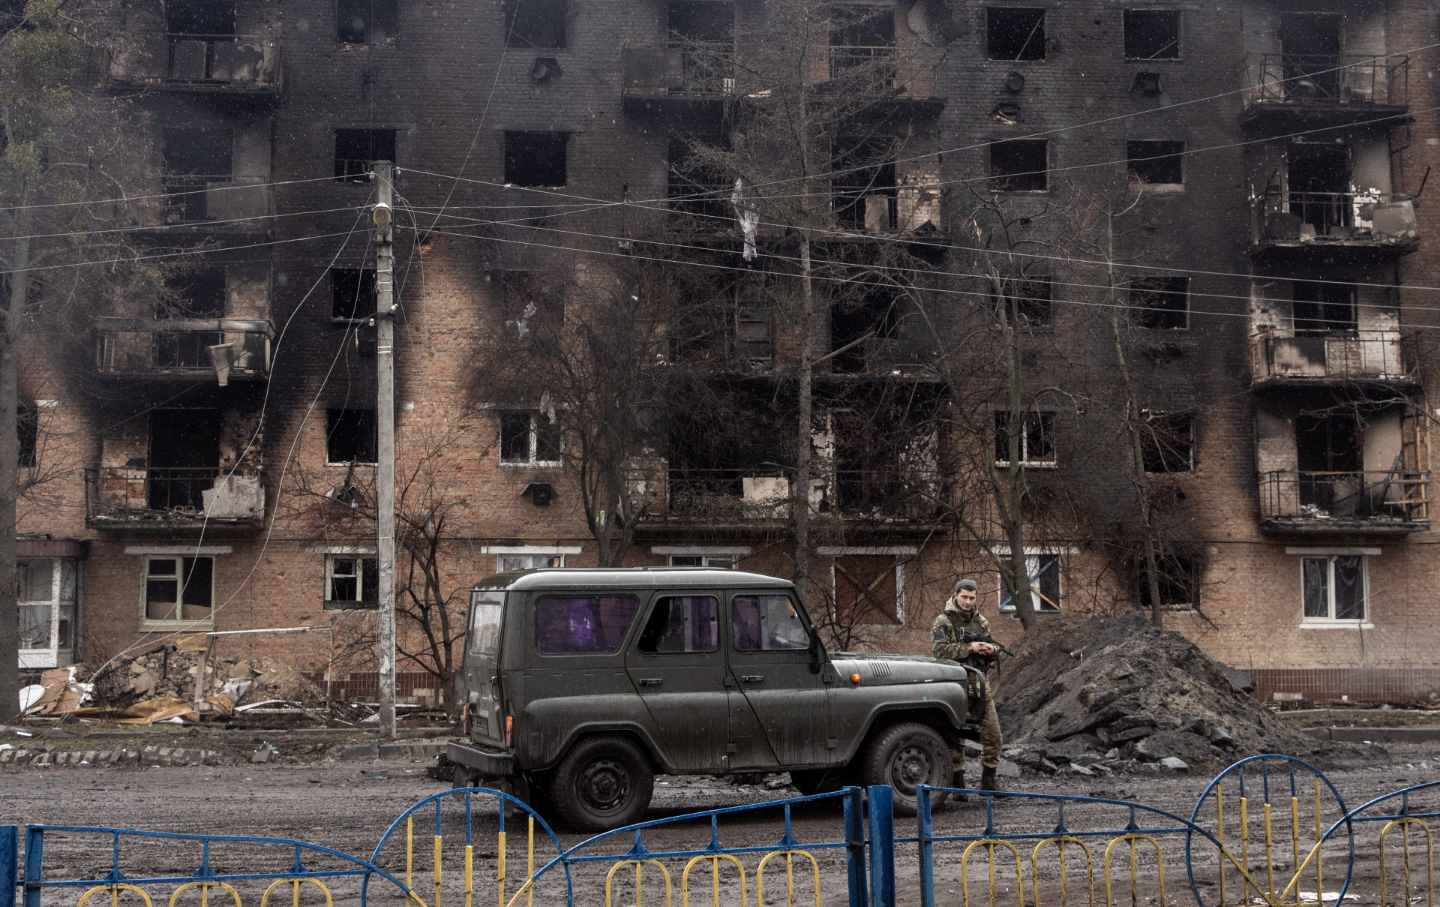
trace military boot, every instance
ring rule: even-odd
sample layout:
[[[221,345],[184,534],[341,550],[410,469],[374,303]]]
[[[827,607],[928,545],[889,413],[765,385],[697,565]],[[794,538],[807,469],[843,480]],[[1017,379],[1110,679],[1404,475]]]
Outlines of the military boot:
[[[998,792],[1000,789],[997,784],[996,777],[996,768],[992,767],[984,767],[982,773],[980,784],[981,789],[987,791],[994,791]]]
[[[956,788],[965,788],[965,775],[963,767],[955,767],[953,771],[951,785]],[[956,793],[951,795],[957,802],[967,802],[969,799],[968,795],[961,793]]]

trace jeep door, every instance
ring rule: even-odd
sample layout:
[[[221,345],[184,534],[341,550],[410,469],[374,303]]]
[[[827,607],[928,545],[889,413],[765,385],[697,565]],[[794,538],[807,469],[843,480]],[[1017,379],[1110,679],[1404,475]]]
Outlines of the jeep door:
[[[653,736],[666,761],[678,772],[723,772],[728,716],[724,657],[720,648],[720,596],[719,592],[690,592],[656,595],[635,640],[627,654],[626,668],[652,719]]]
[[[795,600],[785,592],[743,592],[730,593],[728,610],[727,681],[730,686],[730,746],[734,751],[731,768],[740,769],[824,765],[834,758],[827,738],[829,695],[821,674],[812,670],[811,630]]]
[[[471,733],[474,738],[496,744],[505,743],[501,714],[499,659],[505,590],[500,588],[483,589],[477,588],[471,591],[470,621],[468,629],[462,676],[470,708]]]

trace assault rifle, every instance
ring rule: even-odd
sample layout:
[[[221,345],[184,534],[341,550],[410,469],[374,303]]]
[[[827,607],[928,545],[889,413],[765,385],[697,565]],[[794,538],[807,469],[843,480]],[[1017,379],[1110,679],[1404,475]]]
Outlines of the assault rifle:
[[[962,643],[980,642],[989,644],[996,647],[997,653],[1013,657],[1015,653],[997,641],[988,633],[982,634],[965,632],[961,634],[961,639]]]

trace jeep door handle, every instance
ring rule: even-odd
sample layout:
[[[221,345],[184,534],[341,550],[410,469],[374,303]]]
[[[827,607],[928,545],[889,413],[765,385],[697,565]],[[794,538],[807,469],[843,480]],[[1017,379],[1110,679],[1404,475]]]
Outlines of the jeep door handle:
[[[638,682],[641,687],[659,687],[663,685],[663,678],[640,678]]]
[[[760,683],[764,681],[765,677],[763,674],[743,674],[740,679],[744,683]]]

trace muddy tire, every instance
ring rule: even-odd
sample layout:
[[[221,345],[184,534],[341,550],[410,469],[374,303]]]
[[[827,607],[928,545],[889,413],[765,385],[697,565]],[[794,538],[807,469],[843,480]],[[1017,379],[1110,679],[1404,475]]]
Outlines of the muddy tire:
[[[570,751],[557,767],[551,779],[548,792],[548,805],[564,826],[582,831],[603,831],[640,821],[650,802],[655,779],[647,755],[627,739],[615,737],[597,737],[583,740]]]
[[[795,770],[790,771],[792,785],[801,794],[807,796],[836,790],[845,785],[844,771],[840,768],[827,769]]]
[[[893,802],[895,814],[912,817],[917,811],[917,790],[920,784],[943,786],[949,783],[952,770],[951,750],[939,733],[927,725],[908,722],[889,727],[873,738],[865,751],[862,768],[864,783],[868,785],[890,785],[894,790]],[[931,796],[932,804],[937,806],[942,798]]]

